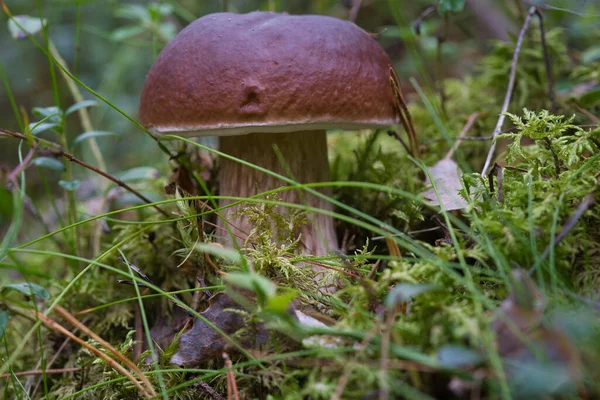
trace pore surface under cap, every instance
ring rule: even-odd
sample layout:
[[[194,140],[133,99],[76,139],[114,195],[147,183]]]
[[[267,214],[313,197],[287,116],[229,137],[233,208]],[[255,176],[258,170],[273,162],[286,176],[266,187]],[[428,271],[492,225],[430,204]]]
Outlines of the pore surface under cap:
[[[262,12],[246,14],[221,13],[208,15],[197,20],[180,32],[162,51],[150,71],[141,98],[140,115],[141,123],[156,133],[176,132],[200,135],[228,135],[255,132],[386,126],[397,122],[393,96],[389,82],[389,58],[377,43],[364,31],[352,23],[327,16],[299,16]]]

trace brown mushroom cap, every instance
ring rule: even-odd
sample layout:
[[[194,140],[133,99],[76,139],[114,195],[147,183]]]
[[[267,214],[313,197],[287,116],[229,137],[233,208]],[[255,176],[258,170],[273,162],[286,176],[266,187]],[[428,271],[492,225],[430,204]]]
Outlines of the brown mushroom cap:
[[[353,23],[326,16],[296,16],[266,12],[255,12],[247,14],[217,13],[200,18],[181,31],[162,51],[148,74],[141,98],[140,117],[142,124],[155,133],[178,133],[190,136],[247,134],[253,132],[285,132],[329,128],[352,129],[388,126],[398,121],[389,80],[390,59],[374,39]]]

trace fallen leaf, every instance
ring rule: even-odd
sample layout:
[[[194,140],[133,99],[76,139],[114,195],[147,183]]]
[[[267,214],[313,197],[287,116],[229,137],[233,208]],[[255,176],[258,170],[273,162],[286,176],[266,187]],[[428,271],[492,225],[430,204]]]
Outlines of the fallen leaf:
[[[537,288],[525,270],[514,270],[512,280],[513,285],[511,294],[501,305],[492,323],[492,328],[495,332],[498,351],[503,360],[509,385],[515,393],[536,397],[547,395],[564,394],[575,390],[582,375],[580,353],[564,332],[557,328],[544,323],[545,299],[543,295]]]
[[[461,178],[462,172],[455,162],[450,159],[442,159],[428,170],[433,180],[434,186],[422,193],[423,197],[429,201],[431,205],[440,206],[447,211],[462,209],[468,206],[468,202],[458,193],[462,188]],[[426,179],[426,185],[433,185],[428,175]],[[439,199],[437,194],[435,188],[439,195]]]
[[[173,364],[189,367],[197,366],[206,361],[216,357],[220,358],[222,353],[232,347],[230,341],[216,331],[203,320],[196,318],[191,329],[180,337],[178,352],[170,359]],[[244,310],[230,297],[221,291],[209,299],[209,307],[201,315],[229,336],[236,334],[241,328],[246,328],[246,332],[234,338],[245,348],[257,346],[268,340],[269,334],[263,324],[257,324],[255,330],[251,334],[246,319],[235,310]]]
[[[302,340],[302,344],[306,347],[312,348],[316,347],[325,348],[337,348],[343,344],[341,338],[330,335],[317,335],[307,337]],[[294,310],[294,313],[300,325],[309,328],[325,328],[327,325],[313,317],[298,310]]]

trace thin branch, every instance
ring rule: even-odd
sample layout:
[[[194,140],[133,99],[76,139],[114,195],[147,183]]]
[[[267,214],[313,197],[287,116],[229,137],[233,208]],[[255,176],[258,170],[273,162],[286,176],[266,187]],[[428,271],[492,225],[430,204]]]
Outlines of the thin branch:
[[[411,155],[416,159],[420,159],[418,138],[415,130],[413,121],[402,92],[399,77],[391,65],[389,67],[389,79],[395,99],[396,105],[400,120],[408,136],[411,150]]]
[[[232,363],[230,359],[228,354],[224,352],[222,356],[225,361],[225,364],[227,368],[227,382],[228,400],[240,400],[238,388],[234,372],[232,368]]]
[[[353,3],[352,7],[349,14],[348,20],[352,22],[355,22],[359,11],[361,7],[362,3],[362,0],[354,0]]]
[[[213,400],[224,400],[226,399],[217,392],[209,385],[206,382],[202,381],[197,381],[193,386],[199,390],[203,391],[203,392],[212,396]]]
[[[546,41],[545,32],[542,13],[536,8],[535,14],[537,15],[540,24],[541,40],[546,73],[547,74],[548,88],[548,92],[549,98],[551,102],[552,112],[555,113],[557,112],[557,107],[554,89],[553,79],[551,66],[550,57]]]
[[[413,24],[413,26],[415,30],[416,35],[420,35],[421,33],[421,26],[424,20],[428,18],[430,16],[437,10],[437,6],[434,5],[429,7],[423,11],[415,21]]]
[[[388,130],[387,132],[389,136],[393,136],[395,139],[399,141],[404,148],[408,154],[411,154],[411,150],[410,149],[399,134],[395,131],[391,130]]]
[[[104,349],[112,354],[121,362],[128,367],[138,375],[141,381],[145,384],[149,391],[154,396],[156,394],[151,383],[142,371],[130,360],[118,351],[111,345],[82,323],[64,308],[57,304],[53,309],[62,316],[66,320],[85,334],[86,334],[100,344]]]
[[[334,393],[329,400],[341,400],[351,372],[353,363],[347,363],[344,368],[342,375],[339,380]],[[353,361],[357,363],[360,356],[362,356],[366,349],[369,347],[370,343],[376,334],[379,327],[377,324],[368,333],[359,345],[358,350],[353,357]]]
[[[91,345],[75,335],[58,323],[42,313],[31,309],[30,312],[49,328],[63,334],[79,344],[100,358],[107,362],[107,364],[127,378],[132,382],[144,397],[149,398],[153,397],[140,383],[137,379],[134,378],[132,374],[115,360],[97,348]]]
[[[458,141],[488,141],[493,140],[493,136],[487,136],[483,137],[451,137],[447,138],[433,139],[422,143],[426,146],[433,144],[441,142]]]
[[[445,12],[442,21],[442,27],[441,32],[437,35],[436,58],[436,66],[437,84],[440,97],[441,109],[443,114],[447,119],[446,99],[446,95],[444,85],[444,71],[442,49],[443,45],[447,39],[448,34],[449,22],[449,13]]]
[[[498,200],[499,202],[503,202],[503,168],[498,165],[497,179],[498,189]]]
[[[577,104],[575,104],[575,108],[593,122],[596,125],[592,125],[592,127],[597,127],[595,126],[600,125],[600,118],[599,118],[587,110]]]
[[[72,96],[76,103],[83,101],[84,99],[76,83],[72,80],[68,74],[69,70],[66,62],[61,56],[53,42],[49,40],[48,46],[50,53],[58,64],[61,66],[60,71],[70,91]],[[106,169],[106,167],[103,156],[97,143],[96,138],[92,137],[88,141],[90,149],[100,169]],[[85,132],[93,131],[88,109],[85,107],[81,107],[78,111],[82,126]]]
[[[0,0],[0,8],[7,16],[11,20],[22,30],[35,46],[39,48],[42,53],[48,57],[61,71],[83,88],[131,122],[140,129],[152,139],[164,153],[170,156],[170,152],[166,147],[156,136],[152,134],[144,127],[142,125],[120,109],[108,101],[107,99],[78,79],[67,69],[55,59],[51,52],[39,43],[27,30],[22,28],[19,23],[15,20],[13,15],[3,0]]]
[[[556,176],[557,178],[560,174],[560,161],[557,154],[552,146],[552,143],[548,137],[544,137],[544,142],[547,146],[551,153],[552,153],[554,162]]]
[[[389,367],[390,351],[391,333],[396,314],[395,310],[390,310],[384,314],[383,329],[381,336],[380,350],[381,354],[380,363],[380,377],[379,400],[389,400]]]
[[[11,373],[7,373],[2,375],[0,375],[0,379],[7,378],[14,376],[34,376],[46,374],[58,374],[63,373],[76,372],[82,369],[78,367],[74,367],[72,368],[51,369],[24,371]]]
[[[469,116],[464,126],[459,135],[456,139],[457,141],[444,158],[449,161],[460,144],[460,142],[466,135],[470,130],[481,113],[475,112]]]
[[[44,140],[38,138],[34,138],[35,142],[38,144],[49,148],[49,150],[67,159],[72,162],[84,167],[98,174],[130,192],[143,201],[149,204],[152,204],[152,201],[140,193],[124,182],[117,178],[97,168],[78,159],[73,155],[63,150],[61,146],[55,143]],[[0,136],[6,136],[26,140],[25,135],[0,128]],[[157,210],[166,217],[170,217],[168,213],[156,205],[152,205]]]
[[[544,251],[540,257],[538,263],[542,261],[549,256],[551,249],[559,245],[561,241],[565,238],[576,225],[583,215],[589,208],[594,202],[594,197],[593,193],[589,193],[578,206],[574,213],[570,216],[560,232],[556,237],[553,243],[549,244]],[[529,271],[530,274],[533,270],[533,266]]]
[[[511,66],[508,86],[500,115],[492,136],[495,139],[501,131],[510,102],[514,88],[516,76],[516,70],[519,57],[525,36],[532,18],[538,9],[534,6],[530,8],[522,28],[519,34]],[[490,167],[495,151],[497,144],[494,140],[490,149],[483,168],[482,171],[482,175],[486,175]]]
[[[24,170],[26,169],[31,160],[32,160],[36,150],[35,148],[32,148],[28,153],[21,163],[7,176],[7,181],[12,185],[16,185],[17,180],[17,176]]]

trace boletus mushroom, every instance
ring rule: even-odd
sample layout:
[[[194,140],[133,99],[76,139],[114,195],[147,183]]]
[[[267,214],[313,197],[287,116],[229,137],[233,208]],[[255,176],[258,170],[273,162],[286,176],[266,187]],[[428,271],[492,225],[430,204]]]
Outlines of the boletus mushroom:
[[[373,38],[353,23],[330,17],[313,15],[297,16],[268,12],[253,12],[248,14],[218,13],[202,17],[185,28],[163,49],[148,74],[141,98],[140,117],[142,124],[155,134],[171,133],[189,137],[220,136],[220,151],[294,179],[302,183],[329,181],[326,132],[329,128],[350,130],[386,127],[398,121],[389,75],[390,59]],[[248,197],[286,184],[282,181],[228,159],[220,159],[220,196]],[[310,223],[300,227],[302,250],[311,255],[323,255],[339,247],[332,217],[320,214],[309,216]],[[289,190],[279,194],[283,202],[302,203],[319,209],[332,210],[331,203],[298,190]],[[252,229],[246,217],[231,217],[239,206],[224,209],[220,227],[229,222],[233,233],[245,237]],[[217,234],[223,244],[232,244],[226,229],[218,229]],[[329,189],[320,189],[322,193],[331,194]],[[232,203],[222,200],[220,206]]]

